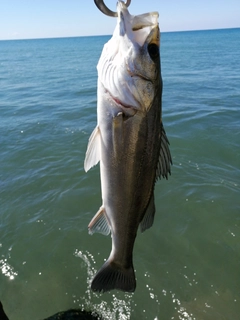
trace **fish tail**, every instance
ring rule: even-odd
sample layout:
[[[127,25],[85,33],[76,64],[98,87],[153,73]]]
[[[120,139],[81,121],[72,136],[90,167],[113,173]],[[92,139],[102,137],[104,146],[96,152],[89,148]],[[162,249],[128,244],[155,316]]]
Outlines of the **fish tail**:
[[[92,281],[91,287],[92,291],[103,292],[109,291],[115,289],[127,292],[134,292],[136,287],[136,281],[133,266],[128,267],[130,268],[125,268],[111,261],[107,260],[102,267],[95,276]]]

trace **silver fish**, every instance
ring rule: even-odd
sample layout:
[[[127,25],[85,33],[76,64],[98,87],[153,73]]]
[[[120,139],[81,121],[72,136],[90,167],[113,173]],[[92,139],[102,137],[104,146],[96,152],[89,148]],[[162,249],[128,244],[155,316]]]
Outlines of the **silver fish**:
[[[108,259],[94,277],[91,286],[92,290],[102,292],[114,289],[131,292],[135,291],[136,283],[132,260],[133,248],[139,225],[142,232],[151,227],[153,223],[155,211],[154,196],[154,186],[157,179],[161,176],[167,178],[170,172],[171,158],[169,147],[169,143],[164,130],[161,118],[161,107],[162,85],[159,48],[160,34],[158,24],[158,12],[153,12],[135,16],[130,14],[124,2],[118,1],[117,6],[118,18],[116,27],[112,37],[104,46],[97,68],[98,72],[98,98],[97,113],[98,123],[89,140],[84,166],[86,172],[100,161],[102,205],[89,224],[89,230],[91,234],[97,232],[107,235],[111,232],[112,238],[112,249]]]

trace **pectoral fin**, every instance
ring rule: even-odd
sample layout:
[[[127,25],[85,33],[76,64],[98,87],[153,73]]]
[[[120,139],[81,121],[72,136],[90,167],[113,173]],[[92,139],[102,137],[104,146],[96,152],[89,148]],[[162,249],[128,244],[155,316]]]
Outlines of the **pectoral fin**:
[[[85,158],[84,164],[84,168],[86,172],[91,168],[97,164],[100,160],[100,147],[101,141],[100,130],[98,126],[97,126],[92,133],[89,139],[88,145]]]
[[[147,229],[151,227],[153,223],[154,219],[155,211],[154,194],[152,194],[151,198],[148,205],[147,209],[143,218],[140,224],[140,231],[143,232]]]
[[[157,165],[156,180],[161,177],[161,176],[167,179],[168,179],[168,174],[171,174],[171,170],[170,167],[172,164],[172,160],[170,151],[169,146],[169,142],[164,129],[163,125],[161,124],[162,125],[161,138],[161,144],[159,158],[158,167]]]
[[[96,214],[91,221],[88,226],[89,230],[89,233],[92,234],[96,232],[100,233],[104,235],[108,235],[110,232],[110,227],[107,218],[106,213],[104,207],[100,207],[99,211]]]

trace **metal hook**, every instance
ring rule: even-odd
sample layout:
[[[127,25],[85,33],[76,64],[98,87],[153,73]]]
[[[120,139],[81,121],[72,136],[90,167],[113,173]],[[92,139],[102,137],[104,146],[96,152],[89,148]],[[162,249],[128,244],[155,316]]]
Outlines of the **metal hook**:
[[[119,16],[118,15],[117,12],[111,11],[105,4],[103,0],[94,0],[95,3],[99,10],[103,13],[108,16],[115,17]],[[126,0],[125,4],[128,8],[129,4],[130,6],[131,0]]]

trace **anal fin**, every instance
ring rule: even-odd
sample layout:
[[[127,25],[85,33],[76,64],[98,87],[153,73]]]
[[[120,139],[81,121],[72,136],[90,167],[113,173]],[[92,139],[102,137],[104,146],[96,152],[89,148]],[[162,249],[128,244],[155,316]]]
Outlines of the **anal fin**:
[[[143,218],[140,224],[140,231],[143,232],[147,229],[151,227],[153,224],[155,213],[155,206],[154,199],[154,195],[152,192],[152,195],[148,205],[147,209]]]
[[[111,230],[109,225],[104,207],[100,207],[100,208],[91,221],[88,226],[89,230],[89,233],[92,234],[96,232],[104,235],[108,235],[109,234]]]

